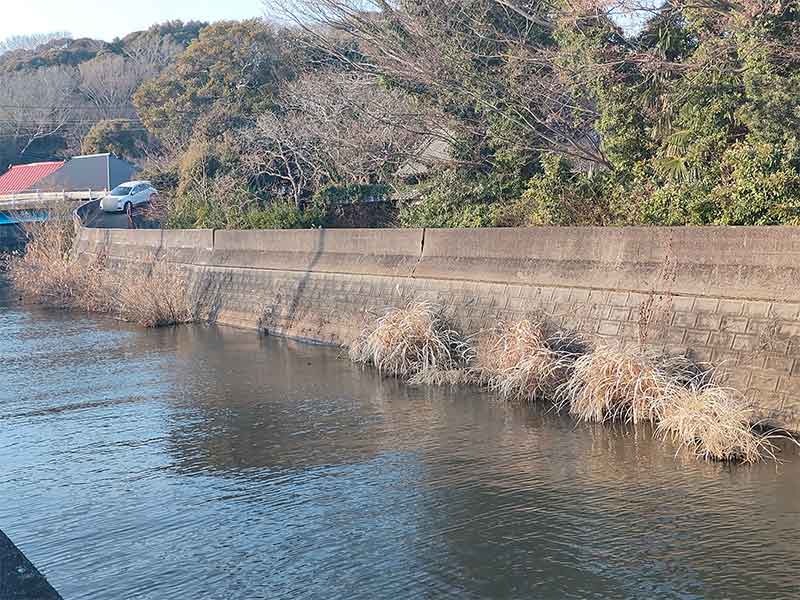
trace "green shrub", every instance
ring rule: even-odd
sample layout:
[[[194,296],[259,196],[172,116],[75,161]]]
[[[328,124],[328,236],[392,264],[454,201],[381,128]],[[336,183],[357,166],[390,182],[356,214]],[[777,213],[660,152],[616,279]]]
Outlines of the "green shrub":
[[[247,186],[249,177],[241,167],[239,151],[233,141],[227,137],[218,138],[212,140],[202,136],[196,136],[178,158],[178,171],[179,177],[178,194],[183,195],[201,186],[206,185],[212,180],[218,180],[225,176],[233,176],[238,180],[237,186]]]
[[[616,192],[614,181],[605,173],[580,173],[574,171],[571,164],[563,157],[549,155],[542,158],[543,172],[531,178],[528,183],[527,188],[516,202],[502,209],[496,223],[507,226],[568,225],[607,225],[613,222],[611,199]]]
[[[168,199],[166,226],[172,228],[193,228],[238,229],[247,226],[246,214],[258,206],[258,200],[247,186],[243,178],[234,174],[224,174],[213,179],[203,178],[184,192],[179,192],[173,197]]]
[[[388,199],[390,186],[377,184],[350,184],[348,185],[329,185],[316,192],[308,202],[306,210],[314,212],[315,216],[320,215],[322,222],[320,226],[331,227],[376,227],[387,226],[393,219],[395,210],[393,206],[388,206],[384,203],[379,201]]]
[[[498,208],[508,203],[518,196],[521,191],[523,183],[516,174],[489,174],[449,170],[443,172],[421,186],[421,198],[417,201],[404,204],[400,211],[400,222],[403,227],[458,228],[490,227],[495,225]]]
[[[800,172],[795,165],[795,153],[788,147],[743,141],[732,145],[724,152],[720,161],[708,163],[695,177],[666,179],[653,176],[653,188],[642,205],[638,219],[644,223],[658,225],[760,225],[797,224],[800,219]],[[633,187],[645,187],[647,179],[634,181]]]
[[[671,226],[712,224],[718,220],[720,212],[719,208],[710,197],[708,186],[701,182],[662,182],[661,186],[656,186],[646,197],[634,214],[634,223]],[[633,185],[643,185],[644,182],[636,181]]]
[[[329,185],[316,192],[312,197],[311,204],[326,209],[337,205],[348,204],[352,204],[384,198],[388,195],[389,187],[385,185],[361,184],[363,185],[354,184],[356,185]]]
[[[800,218],[800,173],[793,161],[797,155],[788,148],[774,145],[738,143],[731,147],[723,156],[721,168],[721,180],[711,193],[711,197],[720,208],[718,223],[728,225],[759,225],[796,224]]]
[[[181,204],[180,206],[169,210],[168,214],[163,226],[168,229],[192,229],[197,227],[198,220],[198,216],[196,208],[190,207],[185,204]]]
[[[299,209],[294,203],[286,201],[275,201],[262,209],[249,211],[245,216],[247,229],[307,229],[325,227],[325,213],[317,208],[310,206]]]
[[[140,125],[124,119],[99,120],[87,134],[81,144],[81,149],[84,154],[111,153],[126,159],[135,159],[143,156],[143,149],[147,143],[147,134]]]
[[[489,227],[493,226],[495,222],[495,209],[493,205],[482,203],[472,203],[450,199],[441,199],[435,195],[430,195],[417,202],[403,205],[400,211],[400,223],[404,227],[455,228],[466,228]]]
[[[179,182],[179,174],[177,161],[167,159],[165,160],[150,160],[144,166],[140,174],[141,179],[151,182],[156,189],[162,194],[171,194],[177,189]]]
[[[225,205],[211,201],[204,197],[198,192],[190,192],[190,193],[174,200],[169,209],[165,227],[175,229],[236,229],[242,226],[242,216],[241,212]]]

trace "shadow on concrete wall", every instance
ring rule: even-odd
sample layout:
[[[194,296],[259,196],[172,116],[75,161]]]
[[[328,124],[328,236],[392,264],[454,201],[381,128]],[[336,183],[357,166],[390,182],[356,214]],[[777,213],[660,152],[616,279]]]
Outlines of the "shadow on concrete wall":
[[[311,258],[304,268],[302,277],[292,295],[291,300],[287,303],[280,293],[276,294],[272,303],[263,307],[258,323],[258,329],[269,335],[276,326],[276,322],[274,316],[282,306],[288,305],[284,318],[288,330],[298,321],[298,314],[302,300],[306,293],[314,270],[325,250],[327,229],[320,229]]]

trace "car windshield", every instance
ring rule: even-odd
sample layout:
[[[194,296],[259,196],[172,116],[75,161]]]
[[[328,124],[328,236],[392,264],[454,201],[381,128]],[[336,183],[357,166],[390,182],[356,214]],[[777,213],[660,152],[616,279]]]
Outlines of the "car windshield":
[[[113,189],[111,193],[112,196],[125,196],[130,194],[134,187],[122,185]]]

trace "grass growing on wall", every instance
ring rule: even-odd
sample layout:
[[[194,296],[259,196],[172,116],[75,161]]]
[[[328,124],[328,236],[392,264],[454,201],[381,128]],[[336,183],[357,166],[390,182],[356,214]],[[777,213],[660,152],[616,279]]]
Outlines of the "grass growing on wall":
[[[575,334],[549,328],[546,319],[526,319],[502,324],[471,339],[464,338],[448,326],[441,316],[441,309],[429,303],[411,302],[402,307],[394,308],[366,327],[350,347],[350,358],[357,363],[375,365],[381,373],[402,378],[412,383],[441,384],[479,383],[509,401],[544,401],[582,421],[602,423],[612,421],[653,424],[659,437],[671,440],[704,460],[752,463],[775,457],[774,439],[789,437],[779,430],[764,431],[753,420],[753,405],[743,394],[715,383],[713,370],[694,364],[685,357],[664,357],[637,347],[592,347]]]
[[[31,223],[24,226],[29,239],[25,252],[12,257],[8,262],[8,276],[15,288],[28,300],[60,308],[72,308],[109,314],[117,318],[147,327],[156,327],[196,321],[197,310],[184,279],[163,259],[155,259],[112,270],[108,269],[102,257],[77,259],[72,252],[75,232],[71,214],[53,214],[49,220],[39,223]]]

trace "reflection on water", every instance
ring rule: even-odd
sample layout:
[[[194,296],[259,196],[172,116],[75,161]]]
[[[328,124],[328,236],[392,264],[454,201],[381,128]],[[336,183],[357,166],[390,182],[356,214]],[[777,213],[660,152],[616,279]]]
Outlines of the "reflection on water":
[[[144,332],[117,322],[69,314],[0,306],[0,479],[0,525],[67,599],[446,598],[796,598],[800,534],[800,457],[786,452],[783,465],[732,468],[675,457],[673,447],[652,441],[650,432],[585,426],[528,408],[509,408],[475,391],[411,388],[352,367],[333,350],[261,338],[250,332],[201,327]]]

